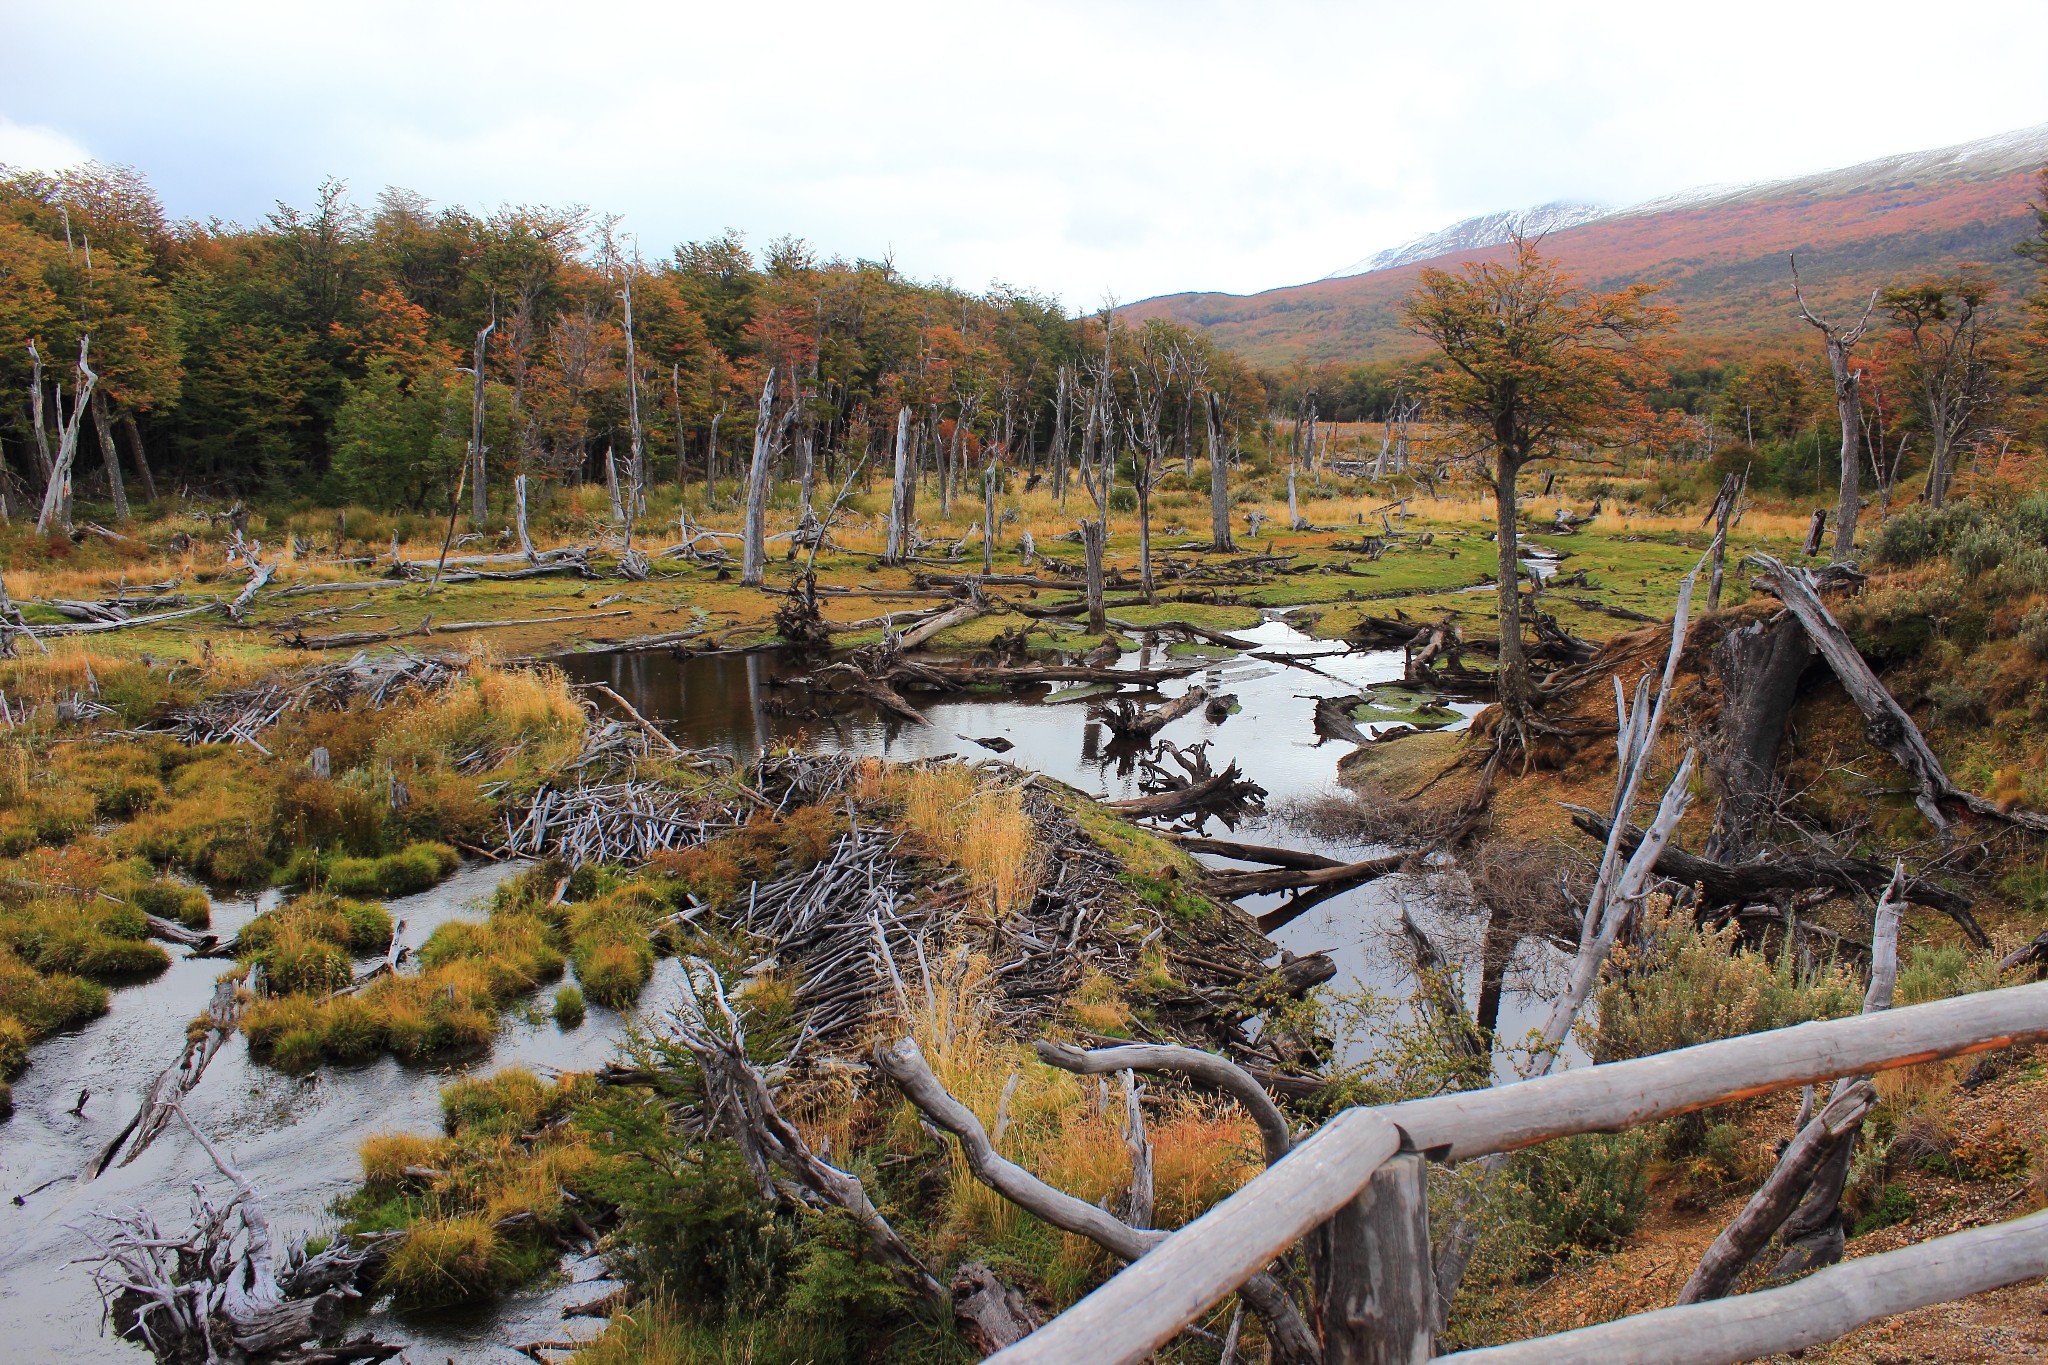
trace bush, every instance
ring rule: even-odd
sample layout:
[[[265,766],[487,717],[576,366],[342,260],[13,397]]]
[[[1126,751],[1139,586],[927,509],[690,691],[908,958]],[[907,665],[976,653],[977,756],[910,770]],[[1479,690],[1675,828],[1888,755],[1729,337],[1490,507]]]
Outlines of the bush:
[[[375,858],[337,858],[326,864],[323,873],[327,889],[346,896],[400,896],[427,890],[453,872],[460,863],[454,848],[444,844],[425,842],[412,844],[397,853]]]
[[[71,973],[57,972],[46,975],[22,962],[11,953],[0,949],[0,1015],[17,1020],[31,1038],[39,1038],[104,1013],[109,1003],[106,988]]]
[[[1873,558],[1876,563],[1908,568],[1948,553],[1962,535],[1982,528],[1984,520],[1977,508],[1968,503],[1952,503],[1939,510],[1919,504],[1905,509],[1882,525],[1873,548]]]
[[[1869,1208],[1857,1218],[1849,1234],[1853,1238],[1910,1220],[1918,1213],[1917,1203],[1910,1191],[1897,1183],[1883,1185],[1872,1201]]]
[[[1616,953],[1613,972],[1598,994],[1598,1025],[1592,1048],[1596,1060],[1604,1062],[1659,1053],[1744,1034],[1856,1013],[1861,1007],[1863,987],[1847,969],[1828,965],[1804,975],[1787,953],[1774,962],[1761,953],[1737,947],[1737,927],[1702,931],[1660,899],[1649,906],[1641,946]]]
[[[584,1022],[586,1015],[586,1004],[582,993],[575,985],[563,985],[554,994],[552,1013],[557,1026],[565,1030],[574,1029]]]
[[[1991,526],[1982,526],[1963,531],[1955,539],[1951,552],[1952,563],[1965,577],[1973,579],[1999,566],[2015,549],[2011,540],[2002,529]]]
[[[1636,1229],[1648,1205],[1648,1174],[1652,1137],[1638,1130],[1614,1135],[1581,1135],[1548,1142],[1516,1155],[1510,1186],[1514,1208],[1528,1238],[1526,1277],[1531,1278],[1577,1257],[1611,1248]]]
[[[0,1080],[10,1079],[19,1074],[27,1062],[30,1039],[27,1029],[18,1019],[0,1015]]]

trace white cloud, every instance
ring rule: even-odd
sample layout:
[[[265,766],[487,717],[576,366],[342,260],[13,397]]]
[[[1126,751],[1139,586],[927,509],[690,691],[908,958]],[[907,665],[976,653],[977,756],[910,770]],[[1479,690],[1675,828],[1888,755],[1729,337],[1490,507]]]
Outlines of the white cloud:
[[[996,6],[917,0],[780,0],[768,6],[639,0],[573,11],[532,0],[487,5],[375,0],[340,9],[249,3],[77,0],[71,7],[15,6],[0,14],[0,49],[12,53],[0,114],[144,170],[176,214],[257,219],[279,198],[304,203],[323,175],[342,175],[365,202],[384,184],[402,184],[449,204],[582,203],[622,213],[648,251],[736,225],[758,242],[793,231],[828,253],[894,258],[908,272],[977,287],[993,279],[1054,291],[1074,306],[1186,288],[1242,292],[1306,279],[1473,213],[1572,197],[1622,204],[1706,182],[1771,178],[1979,136],[2048,119],[2037,62],[2048,45],[2048,8],[2033,0],[1950,0],[1937,23],[1922,0],[1869,0],[1853,13],[1774,0],[1728,0],[1708,11],[1616,3],[1418,5],[1371,0],[1012,0]],[[90,36],[94,81],[81,89],[72,60],[82,26]]]
[[[0,165],[26,170],[55,171],[90,160],[90,153],[81,145],[57,130],[46,126],[22,124],[0,115]]]

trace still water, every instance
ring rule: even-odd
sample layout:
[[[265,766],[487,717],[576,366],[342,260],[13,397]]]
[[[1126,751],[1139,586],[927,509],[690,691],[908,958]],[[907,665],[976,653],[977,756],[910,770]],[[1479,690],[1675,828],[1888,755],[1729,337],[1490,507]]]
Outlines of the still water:
[[[100,1303],[77,1256],[87,1247],[77,1230],[95,1207],[145,1207],[170,1226],[182,1225],[193,1180],[214,1180],[204,1154],[176,1129],[165,1133],[140,1160],[81,1187],[75,1175],[131,1115],[147,1083],[177,1056],[187,1022],[202,1012],[224,963],[175,956],[170,969],[149,983],[115,990],[107,1015],[38,1047],[14,1090],[16,1113],[0,1130],[0,1362],[139,1362],[143,1351],[101,1335]],[[493,1055],[461,1067],[408,1067],[390,1059],[293,1078],[253,1064],[239,1039],[217,1055],[186,1109],[259,1186],[278,1231],[326,1232],[331,1202],[355,1184],[360,1140],[380,1131],[438,1132],[440,1087],[461,1075],[518,1063],[541,1071],[591,1069],[608,1059],[632,1016],[660,1017],[677,998],[677,965],[665,960],[631,1016],[592,1007],[584,1026],[564,1034],[545,1015],[545,991],[507,1013]],[[1110,800],[1139,794],[1137,774],[1081,700],[1058,693],[939,699],[926,709],[934,724],[919,727],[865,712],[820,721],[782,713],[801,694],[776,684],[802,668],[776,652],[679,657],[663,654],[581,655],[563,664],[575,682],[607,682],[686,745],[720,749],[744,761],[768,743],[803,738],[817,748],[907,760],[953,753],[970,760],[995,757],[972,739],[1005,738],[1014,746],[1001,757]],[[1240,711],[1214,724],[1197,709],[1162,732],[1181,746],[1209,741],[1215,767],[1234,761],[1269,792],[1270,813],[1235,832],[1245,842],[1284,844],[1349,859],[1373,850],[1316,838],[1286,824],[1286,804],[1332,790],[1344,744],[1316,742],[1314,703],[1400,677],[1400,652],[1353,653],[1310,638],[1277,614],[1239,635],[1256,650],[1219,652],[1194,676],[1161,685],[1159,701],[1197,685],[1237,696]],[[604,1294],[601,1266],[587,1260],[565,1264],[566,1284],[515,1296],[488,1312],[400,1318],[374,1313],[364,1327],[406,1345],[411,1365],[509,1365],[526,1360],[509,1343],[594,1335],[601,1323],[560,1320],[562,1305]],[[1410,879],[1387,878],[1324,902],[1274,934],[1275,951],[1328,951],[1339,967],[1339,982],[1402,995],[1410,987],[1389,933],[1403,903],[1457,953],[1475,948]],[[519,865],[475,862],[435,889],[390,903],[404,941],[416,947],[449,918],[480,918],[493,887]],[[216,902],[213,929],[225,939],[273,901],[274,893],[257,900]],[[1500,1023],[1510,1037],[1537,1020],[1525,995],[1510,991]],[[1120,662],[1124,668],[1177,662],[1152,645]],[[91,1090],[81,1113],[73,1114],[81,1087]]]

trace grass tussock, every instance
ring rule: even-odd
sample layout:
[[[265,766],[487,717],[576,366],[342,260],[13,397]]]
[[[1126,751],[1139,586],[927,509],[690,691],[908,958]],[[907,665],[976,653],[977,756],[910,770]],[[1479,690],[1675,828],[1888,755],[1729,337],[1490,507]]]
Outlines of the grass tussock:
[[[872,762],[863,770],[857,790],[864,799],[887,801],[899,807],[902,824],[916,835],[927,853],[964,870],[986,910],[1000,918],[1028,903],[1037,890],[1043,873],[1043,854],[1019,789],[956,763],[929,767],[891,766]]]
[[[364,1184],[341,1206],[349,1231],[405,1230],[378,1283],[404,1309],[427,1309],[488,1298],[546,1271],[558,1252],[557,1238],[577,1229],[574,1203],[588,1195],[593,1156],[584,1136],[561,1121],[592,1093],[589,1078],[571,1075],[549,1084],[522,1069],[508,1069],[489,1076],[465,1078],[443,1089],[445,1137],[385,1132],[368,1138],[361,1148]]]

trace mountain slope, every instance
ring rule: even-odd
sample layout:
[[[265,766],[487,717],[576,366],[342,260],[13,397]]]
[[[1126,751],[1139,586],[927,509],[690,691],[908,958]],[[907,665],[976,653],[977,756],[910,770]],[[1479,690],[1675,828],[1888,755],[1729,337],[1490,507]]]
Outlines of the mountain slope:
[[[1976,262],[2015,286],[2033,279],[2033,267],[2013,254],[2013,245],[2028,233],[2039,168],[2048,161],[2048,124],[1968,144],[1882,159],[1853,167],[1757,186],[1710,189],[1672,196],[1552,232],[1543,247],[1596,287],[1611,288],[1639,280],[1669,281],[1666,299],[1681,309],[1680,337],[1703,344],[1790,336],[1802,326],[1792,309],[1786,256],[1796,251],[1809,300],[1821,314],[1859,311],[1871,290],[1913,275]],[[1370,360],[1411,353],[1421,346],[1401,325],[1400,308],[1425,264],[1444,268],[1501,253],[1499,247],[1457,249],[1433,258],[1246,296],[1191,292],[1148,299],[1125,310],[1132,317],[1168,316],[1200,327],[1227,348],[1258,364]]]

